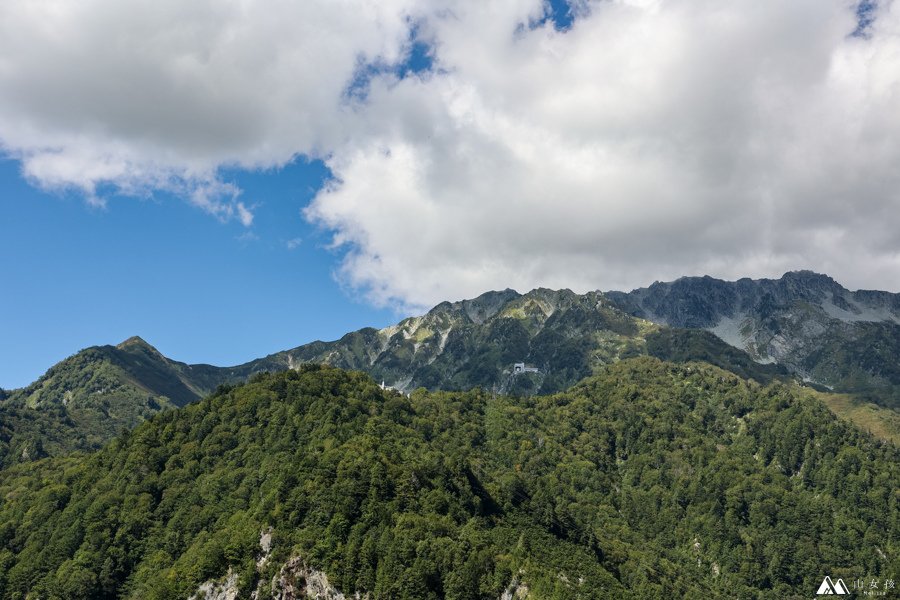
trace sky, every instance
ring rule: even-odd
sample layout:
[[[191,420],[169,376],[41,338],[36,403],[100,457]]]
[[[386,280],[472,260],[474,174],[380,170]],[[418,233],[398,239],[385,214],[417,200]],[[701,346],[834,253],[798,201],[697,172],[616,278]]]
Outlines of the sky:
[[[377,308],[336,284],[332,275],[337,258],[327,235],[305,222],[299,213],[327,174],[323,165],[299,162],[270,173],[235,173],[228,178],[240,185],[247,202],[254,206],[254,224],[249,228],[236,221],[221,222],[176,197],[162,193],[138,200],[111,195],[105,208],[87,207],[78,193],[46,193],[23,181],[17,161],[0,161],[2,244],[0,255],[3,292],[0,301],[0,387],[10,389],[29,384],[54,363],[86,346],[117,343],[138,334],[169,357],[191,363],[233,365],[317,339],[335,339],[347,332],[368,326],[383,327],[398,320],[396,309]]]
[[[900,5],[890,1],[808,0],[572,0],[495,0],[477,3],[448,0],[179,1],[175,0],[5,0],[0,9],[0,387],[26,385],[54,362],[81,348],[140,335],[173,359],[231,365],[316,339],[332,339],[365,325],[380,327],[436,304],[503,288],[629,289],[685,275],[772,277],[803,267],[825,273],[851,288],[900,290]]]

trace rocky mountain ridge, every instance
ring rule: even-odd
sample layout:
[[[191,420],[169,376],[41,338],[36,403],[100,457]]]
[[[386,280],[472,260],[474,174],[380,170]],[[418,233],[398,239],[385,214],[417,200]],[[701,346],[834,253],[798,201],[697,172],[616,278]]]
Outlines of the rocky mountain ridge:
[[[632,315],[662,325],[708,330],[732,346],[746,351],[758,362],[782,364],[804,380],[841,392],[860,394],[867,399],[895,408],[900,406],[900,294],[868,290],[850,291],[829,277],[809,271],[788,272],[779,279],[724,281],[708,277],[685,277],[669,283],[660,283],[628,292],[608,292],[607,296],[620,308]]]
[[[322,363],[366,373],[403,393],[418,388],[464,390],[479,387],[499,393],[530,394],[562,391],[602,366],[642,354],[673,361],[702,360],[763,383],[792,373],[797,377],[894,408],[900,405],[900,295],[873,291],[850,292],[825,275],[796,271],[776,280],[721,281],[708,277],[680,279],[624,293],[537,289],[522,295],[513,290],[488,292],[474,299],[441,303],[426,313],[382,329],[364,328],[329,342],[317,341],[233,367],[188,364],[168,359],[138,336],[115,346],[91,347],[57,364],[30,387],[5,392],[0,401],[0,462],[6,464],[79,449],[91,450],[162,409],[190,403],[223,385],[236,384],[259,372],[293,369],[305,363]]]

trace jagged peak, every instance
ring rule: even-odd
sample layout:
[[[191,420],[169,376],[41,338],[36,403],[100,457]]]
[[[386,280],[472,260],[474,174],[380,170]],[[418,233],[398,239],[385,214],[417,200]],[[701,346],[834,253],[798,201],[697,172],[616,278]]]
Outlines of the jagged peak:
[[[139,336],[135,335],[128,338],[115,347],[121,350],[126,349],[130,347],[139,346],[156,349],[147,342]]]
[[[451,305],[454,310],[461,310],[473,323],[481,323],[495,315],[507,304],[512,301],[521,297],[520,293],[510,288],[503,289],[505,290],[488,291],[472,299],[468,299],[457,302]]]
[[[499,302],[504,303],[522,296],[519,292],[511,288],[507,288],[502,290],[494,290],[483,293],[472,299],[467,299],[462,301],[463,304],[472,305],[492,305]]]
[[[483,293],[473,298],[462,299],[455,301],[445,301],[441,302],[428,311],[428,313],[442,312],[447,310],[460,309],[466,306],[493,304],[498,302],[504,302],[522,296],[516,290],[509,288],[501,290],[491,290]]]
[[[156,356],[167,361],[162,353],[144,339],[139,336],[132,336],[122,342],[116,346],[117,350],[129,352],[138,351],[142,351],[145,353]]]
[[[524,297],[555,298],[563,297],[565,296],[570,297],[578,295],[570,289],[566,288],[560,289],[554,289],[542,287],[538,287],[531,290],[522,296]]]
[[[792,276],[799,277],[803,277],[822,278],[831,280],[832,278],[826,274],[819,273],[810,269],[796,269],[789,271],[785,272],[782,277],[788,277]]]
[[[802,270],[788,271],[782,275],[781,280],[793,280],[811,282],[833,284],[837,283],[833,278],[825,274],[818,273],[814,271],[802,269]]]
[[[633,293],[645,290],[659,291],[702,283],[707,284],[757,284],[797,282],[843,287],[829,275],[806,269],[786,271],[780,278],[755,278],[743,277],[733,281],[729,279],[723,279],[707,275],[690,275],[682,276],[670,281],[661,281],[657,280],[645,288],[636,288],[626,293]]]

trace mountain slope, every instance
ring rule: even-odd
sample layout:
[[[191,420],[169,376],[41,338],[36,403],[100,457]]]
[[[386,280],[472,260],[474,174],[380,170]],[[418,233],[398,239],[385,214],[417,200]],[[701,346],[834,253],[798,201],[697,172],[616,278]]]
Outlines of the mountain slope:
[[[709,278],[686,278],[629,292],[587,293],[538,289],[522,295],[512,290],[486,293],[472,300],[441,304],[427,313],[380,330],[365,328],[331,342],[314,342],[230,368],[186,364],[168,359],[137,337],[118,345],[90,348],[57,366],[29,388],[12,391],[0,405],[0,465],[75,449],[91,449],[161,409],[193,401],[224,383],[236,383],[260,371],[280,371],[311,362],[365,371],[378,380],[405,392],[417,388],[463,390],[478,386],[500,393],[545,394],[565,389],[603,365],[643,353],[673,361],[702,360],[764,383],[791,373],[839,392],[855,394],[855,405],[842,414],[859,415],[867,401],[897,409],[900,400],[900,295],[868,291],[849,292],[828,277],[800,271],[775,280],[725,282]],[[517,362],[536,372],[514,373]]]
[[[0,465],[78,450],[95,449],[125,429],[131,428],[161,410],[194,402],[221,382],[221,373],[217,368],[204,365],[191,366],[169,360],[140,338],[134,337],[116,346],[91,347],[63,360],[27,388],[6,392],[6,397],[0,400]]]
[[[847,579],[896,574],[900,521],[895,485],[900,476],[898,451],[837,420],[820,404],[777,384],[764,388],[704,364],[678,365],[637,357],[611,365],[568,392],[545,397],[504,397],[478,391],[400,394],[384,392],[365,375],[309,366],[296,371],[261,376],[178,411],[166,411],[92,455],[47,460],[0,473],[0,598],[182,598],[218,580],[243,594],[276,592],[313,574],[346,593],[370,593],[372,598],[498,598],[509,589],[533,598],[810,597],[826,573]]]
[[[735,347],[745,350],[758,361],[781,364],[806,380],[894,408],[900,407],[900,294],[868,290],[849,291],[829,277],[806,271],[785,273],[781,279],[741,280],[729,282],[706,277],[686,277],[670,283],[659,283],[627,293],[610,291],[606,296],[627,313],[664,325],[708,330]]]
[[[598,292],[579,295],[567,290],[537,289],[523,295],[511,290],[487,293],[475,299],[441,304],[424,315],[407,319],[383,330],[361,329],[333,342],[315,342],[234,367],[190,365],[168,359],[140,338],[132,338],[119,345],[88,348],[55,366],[38,381],[0,401],[0,465],[63,453],[74,449],[91,450],[162,409],[191,403],[220,385],[240,382],[257,372],[287,370],[309,362],[365,371],[388,385],[406,391],[418,388],[464,390],[478,386],[501,393],[544,394],[562,390],[593,373],[598,367],[632,356],[647,354],[671,361],[702,360],[764,383],[788,373],[778,365],[760,365],[715,337],[698,331],[665,328],[627,314]],[[535,372],[514,373],[515,363],[525,364]]]
[[[599,291],[579,295],[567,290],[537,289],[522,295],[512,290],[490,292],[471,300],[440,304],[423,316],[410,318],[383,330],[365,329],[348,334],[336,342],[317,342],[279,353],[232,369],[230,375],[235,377],[265,370],[278,371],[308,362],[326,363],[342,368],[362,370],[402,391],[423,387],[431,389],[464,390],[478,386],[501,393],[550,393],[565,389],[590,374],[599,367],[625,358],[649,353],[664,359],[689,360],[715,358],[716,364],[764,382],[787,373],[777,366],[760,365],[710,335],[701,341],[697,332],[665,329],[620,311]],[[536,369],[535,373],[516,374],[513,368],[519,362]]]

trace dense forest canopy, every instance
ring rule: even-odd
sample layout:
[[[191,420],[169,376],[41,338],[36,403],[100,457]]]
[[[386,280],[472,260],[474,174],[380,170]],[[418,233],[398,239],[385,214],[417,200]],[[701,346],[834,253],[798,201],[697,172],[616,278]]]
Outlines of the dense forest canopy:
[[[608,367],[566,392],[531,398],[502,396],[482,391],[399,394],[383,391],[365,374],[309,365],[297,371],[255,376],[247,385],[223,387],[202,402],[160,414],[93,454],[49,459],[0,471],[0,598],[186,598],[203,582],[235,572],[243,596],[256,589],[264,599],[281,564],[296,556],[326,573],[337,588],[381,598],[498,598],[512,581],[522,581],[534,598],[808,597],[826,574],[846,578],[898,574],[900,452],[841,421],[821,404],[777,381],[764,387],[703,363],[677,365],[641,356]],[[258,566],[260,533],[272,530],[272,558]]]

